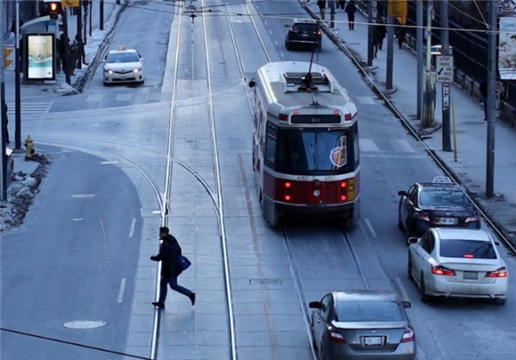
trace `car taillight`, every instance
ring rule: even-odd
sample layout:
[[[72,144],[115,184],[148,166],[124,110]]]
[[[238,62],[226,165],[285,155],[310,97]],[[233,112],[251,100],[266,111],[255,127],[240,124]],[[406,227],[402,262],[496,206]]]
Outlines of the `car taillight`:
[[[340,343],[346,343],[345,339],[344,338],[340,333],[332,331],[328,331],[328,336],[330,341]]]
[[[290,201],[292,197],[291,194],[292,184],[289,182],[285,182],[284,187],[284,198],[286,201]]]
[[[319,31],[318,30],[317,35],[321,35],[322,33],[323,32]]]
[[[508,273],[506,267],[502,267],[496,271],[488,272],[486,276],[490,278],[504,278],[508,276]]]
[[[346,181],[342,181],[340,184],[340,200],[343,201],[347,201],[348,199],[348,185]]]
[[[474,222],[478,222],[479,220],[479,218],[475,216],[468,216],[465,218],[465,222],[466,224]]]
[[[415,341],[415,332],[409,327],[408,326],[405,330],[405,331],[400,342],[403,343],[414,341]]]
[[[455,271],[451,270],[441,266],[432,266],[431,270],[434,275],[452,276],[456,276]]]
[[[414,214],[414,218],[428,222],[430,222],[430,218],[428,214],[424,213],[416,212]]]

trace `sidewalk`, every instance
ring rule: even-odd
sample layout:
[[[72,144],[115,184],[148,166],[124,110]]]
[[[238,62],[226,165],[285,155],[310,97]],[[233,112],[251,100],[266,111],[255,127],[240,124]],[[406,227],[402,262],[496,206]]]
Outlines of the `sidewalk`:
[[[440,127],[435,128],[432,134],[424,136],[423,141],[437,158],[458,182],[462,184],[471,192],[476,193],[475,200],[490,221],[497,225],[505,237],[516,243],[516,131],[501,121],[496,122],[494,186],[496,196],[490,200],[485,197],[486,179],[486,160],[487,124],[484,120],[484,112],[478,100],[469,96],[454,83],[451,87],[452,101],[455,105],[458,159],[455,163],[453,152],[442,152],[442,132]],[[405,123],[418,133],[422,130],[419,120],[414,120],[417,116],[417,66],[415,53],[405,45],[401,51],[394,40],[394,55],[393,86],[398,89],[391,95],[384,94],[390,102],[393,110],[401,114]],[[360,64],[367,63],[368,30],[367,19],[362,12],[357,11],[354,31],[348,30],[346,13],[341,10],[336,10],[336,30],[334,34],[329,28],[323,29],[334,41],[338,41],[354,55]],[[372,70],[370,75],[380,90],[385,88],[386,74],[387,40],[385,38],[382,52],[378,50],[378,58],[374,60],[373,65],[376,69]],[[435,111],[435,121],[442,123],[441,86],[437,84],[437,103]],[[313,18],[319,14],[319,9],[313,1],[303,6]]]
[[[94,68],[100,59],[98,58],[104,51],[114,30],[121,12],[127,5],[128,1],[122,1],[122,5],[117,5],[115,0],[104,0],[104,30],[100,30],[100,1],[92,1],[92,37],[89,36],[89,17],[87,23],[87,35],[85,48],[86,60],[90,65],[83,65],[81,69],[75,69],[75,73],[71,78],[71,82],[73,89],[67,85],[64,73],[58,72],[55,84],[23,84],[23,77],[22,80],[21,93],[22,99],[46,96],[50,93],[68,94],[81,91],[88,78],[90,68]],[[15,91],[15,76],[14,65],[5,71],[6,101],[9,103],[14,101]],[[77,33],[77,16],[71,16],[68,11],[68,26],[69,38],[72,43]]]

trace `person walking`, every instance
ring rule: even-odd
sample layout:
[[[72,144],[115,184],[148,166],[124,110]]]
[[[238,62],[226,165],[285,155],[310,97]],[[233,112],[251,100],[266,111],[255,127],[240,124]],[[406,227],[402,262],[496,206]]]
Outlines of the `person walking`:
[[[400,48],[401,50],[404,42],[405,42],[406,30],[404,26],[398,21],[398,25],[396,28],[396,37],[398,41],[399,50]]]
[[[357,10],[354,0],[350,0],[347,6],[346,7],[345,12],[347,13],[348,19],[349,29],[350,31],[354,31],[355,14]]]
[[[168,289],[168,285],[174,290],[186,296],[191,300],[192,306],[195,304],[196,294],[188,289],[179,285],[178,284],[178,277],[183,271],[177,259],[182,254],[182,250],[176,238],[169,233],[168,227],[160,227],[160,239],[163,241],[158,254],[150,257],[151,261],[162,261],[161,273],[159,301],[151,303],[158,308],[164,308]]]
[[[488,110],[487,101],[487,79],[484,79],[479,85],[479,90],[481,94],[484,108],[484,115],[485,113],[484,121],[487,121],[487,114]]]
[[[387,30],[383,21],[381,17],[379,17],[377,21],[377,25],[375,25],[373,35],[374,59],[375,58],[377,58],[377,54],[378,50],[382,50],[383,45],[383,41],[386,36]]]
[[[326,0],[322,0],[324,1],[317,1],[317,6],[319,7],[320,11],[320,16],[323,21],[325,18]]]
[[[5,125],[4,132],[5,140],[6,144],[10,144],[8,129],[8,118],[7,114],[8,112],[8,108],[4,99],[2,102],[2,110],[4,114],[5,118]]]

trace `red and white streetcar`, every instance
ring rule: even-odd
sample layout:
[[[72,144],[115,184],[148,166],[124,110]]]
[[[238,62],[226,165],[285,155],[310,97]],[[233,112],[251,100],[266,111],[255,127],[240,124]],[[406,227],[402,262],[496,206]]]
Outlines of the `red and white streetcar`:
[[[357,109],[345,90],[326,67],[308,62],[285,61],[269,63],[258,69],[257,77],[249,82],[249,86],[254,88],[253,166],[258,187],[263,216],[269,224],[275,227],[282,218],[302,214],[330,215],[342,220],[349,226],[354,226],[360,218],[360,172]]]

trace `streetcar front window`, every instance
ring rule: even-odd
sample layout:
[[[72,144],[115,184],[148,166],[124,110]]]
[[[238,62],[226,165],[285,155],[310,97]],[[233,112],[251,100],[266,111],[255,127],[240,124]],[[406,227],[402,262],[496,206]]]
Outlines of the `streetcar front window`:
[[[275,171],[296,175],[314,175],[335,174],[353,171],[358,164],[358,153],[356,143],[358,143],[357,123],[351,128],[347,129],[337,128],[305,128],[295,129],[277,128],[275,136],[276,154]]]

